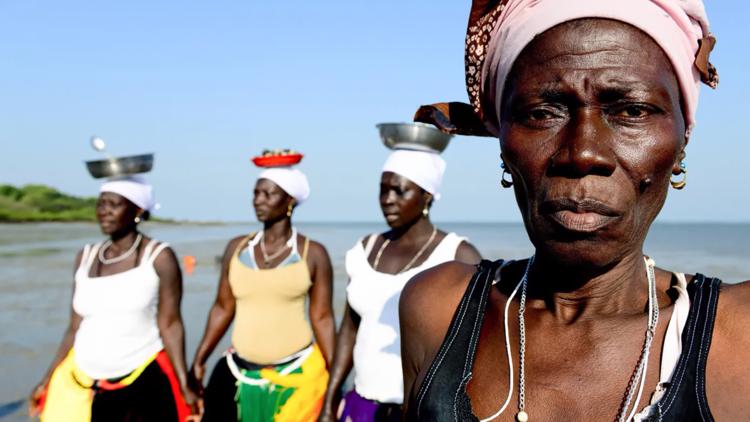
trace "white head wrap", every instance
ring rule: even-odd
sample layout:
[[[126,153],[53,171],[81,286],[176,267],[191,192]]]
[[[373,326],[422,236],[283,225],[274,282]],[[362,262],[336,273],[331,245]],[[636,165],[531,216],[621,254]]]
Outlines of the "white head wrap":
[[[302,204],[310,196],[310,188],[307,177],[299,170],[295,168],[283,167],[276,167],[266,169],[259,175],[258,179],[267,179],[273,182],[296,200],[297,204]]]
[[[156,204],[154,198],[152,186],[146,182],[144,177],[136,175],[131,175],[108,180],[100,187],[100,193],[107,192],[115,193],[121,195],[140,208],[146,211],[151,211],[156,208]]]
[[[446,161],[436,153],[421,151],[397,149],[393,151],[387,159],[383,167],[383,172],[392,172],[398,174],[407,178],[431,194],[435,200],[441,199],[439,191],[446,168]]]

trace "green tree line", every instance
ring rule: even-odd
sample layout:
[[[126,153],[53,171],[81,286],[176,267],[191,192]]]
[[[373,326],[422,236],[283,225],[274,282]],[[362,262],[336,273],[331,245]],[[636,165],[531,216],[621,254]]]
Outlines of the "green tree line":
[[[51,221],[95,221],[96,197],[78,197],[65,194],[51,187],[43,185],[28,185],[21,187],[17,187],[10,185],[0,185],[0,222],[28,222]]]

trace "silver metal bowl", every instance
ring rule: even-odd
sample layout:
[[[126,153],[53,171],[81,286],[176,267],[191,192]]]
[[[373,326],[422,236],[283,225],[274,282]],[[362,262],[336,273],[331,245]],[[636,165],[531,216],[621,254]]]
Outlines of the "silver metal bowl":
[[[421,123],[382,123],[377,125],[382,141],[388,148],[395,149],[408,149],[441,153],[447,148],[449,142],[453,135],[444,133],[433,126]]]
[[[140,155],[112,158],[102,160],[86,161],[86,165],[89,172],[94,178],[101,178],[122,176],[141,173],[149,172],[153,166],[154,154],[144,154]]]

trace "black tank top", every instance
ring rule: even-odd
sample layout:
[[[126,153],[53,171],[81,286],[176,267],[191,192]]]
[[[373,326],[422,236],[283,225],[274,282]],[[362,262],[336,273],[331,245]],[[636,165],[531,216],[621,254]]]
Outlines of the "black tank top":
[[[478,421],[472,410],[466,387],[471,378],[476,349],[494,275],[503,261],[482,261],[478,266],[454,315],[443,343],[431,365],[416,395],[410,402],[407,420],[432,421]],[[705,376],[706,362],[711,341],[721,280],[697,274],[687,287],[690,300],[690,311],[682,337],[683,348],[666,393],[656,405],[655,414],[649,420],[671,422],[713,421],[705,393]]]

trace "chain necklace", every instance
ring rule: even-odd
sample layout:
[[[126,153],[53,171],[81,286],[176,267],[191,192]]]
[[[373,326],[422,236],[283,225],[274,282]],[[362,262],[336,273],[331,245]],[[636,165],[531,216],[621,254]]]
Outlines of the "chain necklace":
[[[410,269],[422,255],[433,241],[436,236],[437,232],[437,228],[433,226],[433,230],[427,241],[405,266],[399,271],[394,274],[400,274]],[[383,252],[390,242],[390,239],[385,239],[385,240],[379,249],[376,255],[375,260],[373,264],[373,269],[377,271],[378,266]]]
[[[293,229],[292,236],[287,240],[285,245],[273,254],[269,255],[267,253],[262,236],[259,241],[261,253],[263,257],[265,267],[268,267],[272,261],[276,259],[284,253],[288,249],[291,247],[291,240],[295,237],[296,233]]]
[[[655,336],[659,315],[654,268],[656,263],[650,258],[644,257],[647,269],[649,304],[649,314],[643,347],[635,370],[630,379],[616,421],[621,422],[628,422],[634,417],[643,392],[646,379],[649,355],[652,342]],[[497,413],[480,421],[486,422],[496,418],[504,411],[510,401],[512,394],[513,367],[512,363],[508,330],[508,310],[513,298],[520,288],[521,294],[518,313],[519,317],[519,386],[518,409],[516,416],[517,422],[526,422],[530,419],[525,409],[525,355],[526,341],[525,316],[528,276],[534,256],[529,259],[524,274],[507,301],[505,311],[505,338],[509,369],[509,388],[508,397]],[[633,403],[633,410],[628,414],[631,403]],[[636,400],[632,400],[637,388]]]
[[[655,263],[650,257],[643,257],[646,263],[647,271],[649,294],[649,318],[642,352],[637,365],[636,370],[632,375],[629,381],[624,401],[617,418],[618,422],[630,421],[634,417],[641,398],[647,375],[648,359],[653,339],[655,336],[658,323],[659,312],[654,269]],[[627,412],[632,400],[634,407],[629,415]],[[632,398],[635,393],[636,387],[638,387],[638,392],[635,400],[633,402]]]
[[[112,241],[113,240],[109,239],[104,242],[99,249],[98,254],[98,258],[101,263],[107,265],[118,263],[123,261],[133,254],[136,249],[142,240],[142,234],[139,233],[135,240],[127,251],[122,254],[112,258],[106,258],[105,253],[108,248],[112,245]]]

